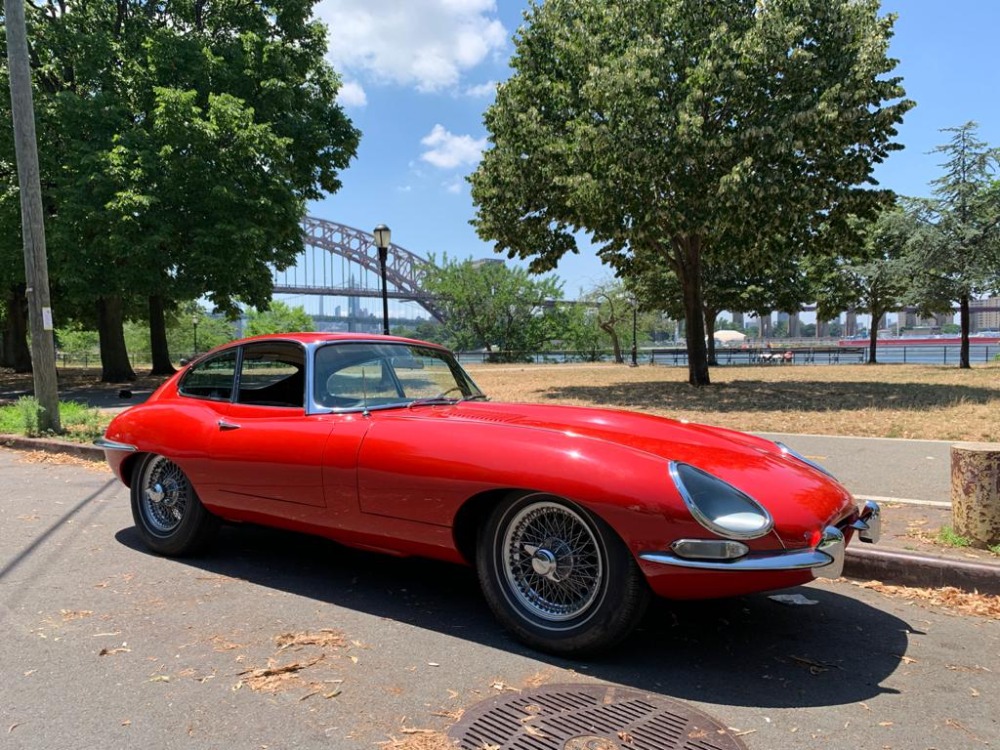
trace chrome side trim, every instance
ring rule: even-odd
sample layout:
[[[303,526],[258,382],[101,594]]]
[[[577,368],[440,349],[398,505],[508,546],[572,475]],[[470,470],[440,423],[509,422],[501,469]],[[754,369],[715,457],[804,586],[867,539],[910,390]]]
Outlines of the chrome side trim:
[[[801,570],[818,568],[822,570],[821,576],[834,578],[839,577],[843,569],[845,543],[843,534],[834,527],[827,527],[821,541],[816,549],[796,550],[784,552],[751,554],[737,560],[723,561],[684,559],[670,552],[646,552],[639,555],[642,561],[691,569],[737,572],[760,572]]]
[[[99,438],[94,441],[94,445],[106,451],[137,452],[137,447],[133,445],[115,441],[109,440],[105,438]]]
[[[877,543],[881,536],[881,509],[877,502],[868,500],[860,511],[859,518],[850,526],[859,532],[858,537],[862,542],[869,543]]]

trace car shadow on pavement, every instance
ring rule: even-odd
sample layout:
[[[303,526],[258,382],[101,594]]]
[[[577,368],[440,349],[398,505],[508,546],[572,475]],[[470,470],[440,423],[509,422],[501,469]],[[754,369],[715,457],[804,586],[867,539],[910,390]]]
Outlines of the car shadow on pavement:
[[[533,651],[513,639],[493,617],[481,595],[473,569],[424,559],[398,558],[350,549],[321,538],[254,526],[224,527],[211,554],[176,561],[208,572],[451,636],[513,653],[602,680],[676,698],[720,704],[775,708],[842,705],[897,691],[879,686],[899,667],[908,646],[908,634],[919,634],[907,622],[855,599],[815,585],[781,592],[801,595],[812,604],[783,604],[764,594],[731,599],[694,602],[654,601],[640,627],[623,644],[606,654],[585,660],[565,659]],[[116,532],[118,542],[142,554],[149,554],[132,526]]]

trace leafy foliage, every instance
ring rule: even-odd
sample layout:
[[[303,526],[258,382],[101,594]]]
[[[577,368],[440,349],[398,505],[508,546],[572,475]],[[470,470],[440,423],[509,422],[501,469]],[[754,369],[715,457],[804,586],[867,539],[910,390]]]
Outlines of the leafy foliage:
[[[423,285],[425,290],[438,297],[446,313],[446,325],[452,335],[455,348],[468,350],[482,347],[496,355],[493,359],[502,359],[510,355],[543,349],[546,343],[561,333],[563,313],[553,303],[562,297],[561,283],[554,277],[533,278],[524,269],[509,267],[501,262],[476,263],[470,260],[456,261],[445,256],[439,266],[432,257],[424,272]]]
[[[819,240],[821,226],[838,227],[850,213],[863,213],[882,196],[864,189],[874,166],[894,149],[895,126],[912,103],[898,100],[904,95],[899,78],[887,77],[896,64],[886,54],[894,18],[878,16],[878,0],[778,1],[722,0],[708,4],[671,0],[550,0],[532,5],[515,41],[514,75],[500,86],[485,119],[492,145],[471,180],[479,234],[511,257],[530,258],[533,271],[551,270],[566,253],[577,251],[577,233],[584,229],[599,247],[598,256],[627,277],[635,267],[668,266],[684,292],[691,384],[709,384],[702,301],[705,266],[730,264],[761,273],[786,260],[826,250]]]
[[[933,181],[933,199],[919,202],[915,208],[926,229],[914,239],[912,264],[917,271],[912,295],[926,311],[949,310],[953,302],[959,302],[962,338],[960,368],[970,368],[968,335],[970,331],[969,301],[975,296],[1000,290],[1000,182],[997,178],[1000,165],[1000,149],[990,147],[977,138],[977,124],[969,122],[959,127],[944,129],[952,135],[952,139],[934,150],[947,156],[942,176]]]
[[[862,310],[870,315],[873,322],[869,332],[869,363],[877,364],[877,323],[886,312],[902,309],[912,286],[913,268],[910,249],[922,230],[919,222],[901,203],[883,210],[874,220],[856,220],[853,227],[858,241],[839,257],[820,264],[814,271],[820,278],[818,285],[819,302],[818,315],[825,318],[845,308]]]
[[[251,336],[276,333],[314,331],[313,320],[302,307],[292,307],[281,302],[273,301],[267,310],[259,310],[251,308],[247,313],[247,320],[245,328],[245,335]]]
[[[206,296],[223,312],[235,314],[239,301],[265,307],[271,294],[271,266],[286,268],[303,246],[299,224],[306,201],[340,189],[339,173],[354,155],[360,135],[335,101],[340,81],[325,61],[326,29],[311,17],[314,0],[287,0],[154,3],[145,0],[29,6],[42,177],[47,205],[50,258],[60,321],[75,319],[100,329],[105,370],[120,376],[130,371],[120,330],[123,318],[147,318],[162,330],[164,314],[181,302]],[[13,225],[12,170],[0,168],[0,229]],[[0,134],[0,166],[12,163],[10,134]],[[0,99],[0,116],[9,119],[9,104]],[[10,252],[0,238],[0,261]],[[2,233],[13,243],[19,234]]]

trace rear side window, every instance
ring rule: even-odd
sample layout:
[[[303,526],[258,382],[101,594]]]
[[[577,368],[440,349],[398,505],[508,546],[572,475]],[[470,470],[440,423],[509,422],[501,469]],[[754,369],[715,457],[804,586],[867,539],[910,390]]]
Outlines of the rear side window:
[[[290,342],[260,342],[244,347],[239,379],[238,403],[252,405],[302,408],[304,404],[305,376],[305,352],[300,345]]]
[[[182,395],[218,401],[227,401],[231,399],[235,380],[236,368],[236,350],[234,349],[197,364],[186,373],[179,385],[179,391]]]

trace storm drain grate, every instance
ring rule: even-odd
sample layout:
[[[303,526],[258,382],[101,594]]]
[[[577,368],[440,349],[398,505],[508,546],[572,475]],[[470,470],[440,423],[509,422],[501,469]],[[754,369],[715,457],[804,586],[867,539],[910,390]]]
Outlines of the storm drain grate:
[[[473,706],[448,733],[462,750],[632,750],[746,750],[746,746],[725,727],[706,714],[680,702],[631,689],[606,685],[552,685],[525,693],[502,695]]]

